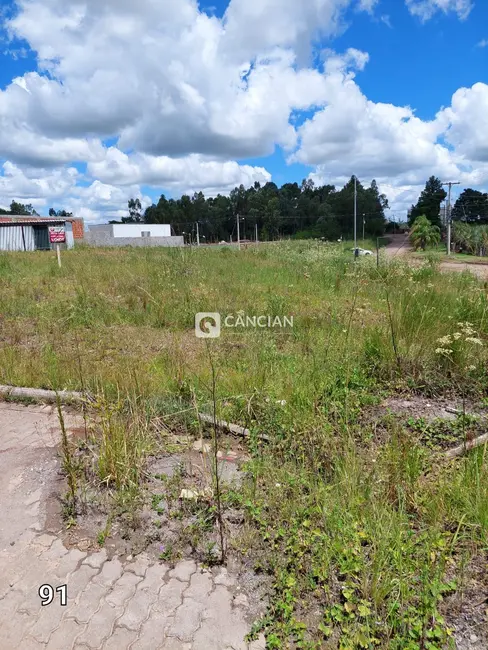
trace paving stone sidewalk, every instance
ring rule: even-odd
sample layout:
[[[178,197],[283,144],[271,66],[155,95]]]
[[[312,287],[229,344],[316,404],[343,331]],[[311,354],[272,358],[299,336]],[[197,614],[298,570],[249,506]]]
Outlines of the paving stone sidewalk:
[[[68,550],[56,535],[45,532],[46,505],[49,494],[55,493],[60,476],[56,449],[60,438],[56,418],[49,407],[27,406],[0,402],[0,650],[93,650],[265,650],[264,638],[249,644],[243,640],[250,628],[247,616],[247,599],[224,568],[214,572],[200,568],[192,561],[183,561],[172,567],[152,562],[143,554],[124,564],[116,557],[108,560],[105,549],[91,554],[75,549]],[[52,604],[43,607],[37,590],[45,583],[55,588],[67,584],[67,605],[60,606],[61,594],[55,592]]]

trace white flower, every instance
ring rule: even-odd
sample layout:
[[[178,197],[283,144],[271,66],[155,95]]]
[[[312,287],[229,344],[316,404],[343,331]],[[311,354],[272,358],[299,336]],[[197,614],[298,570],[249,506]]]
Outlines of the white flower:
[[[465,339],[467,343],[468,342],[481,346],[483,346],[483,345],[482,341],[478,338],[472,337],[468,337]]]
[[[437,342],[444,346],[447,345],[449,345],[452,341],[452,339],[450,335],[445,335],[447,336],[442,337],[437,340]]]

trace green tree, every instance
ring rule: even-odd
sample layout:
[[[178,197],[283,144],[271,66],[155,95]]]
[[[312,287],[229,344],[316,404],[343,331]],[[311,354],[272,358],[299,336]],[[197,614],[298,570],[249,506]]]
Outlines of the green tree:
[[[22,204],[16,201],[12,201],[10,207],[10,215],[40,216],[31,204]]]
[[[420,215],[414,222],[410,232],[410,240],[413,246],[416,250],[420,249],[424,250],[428,247],[437,245],[440,241],[440,228],[437,226],[432,224],[428,218],[424,215]]]
[[[50,208],[49,211],[49,216],[52,217],[60,217],[65,218],[74,216],[72,212],[67,212],[65,209],[56,211],[54,208]]]
[[[140,200],[131,198],[128,202],[129,217],[122,217],[122,223],[141,223],[143,220],[141,212],[142,210],[142,206]]]
[[[452,218],[456,221],[464,221],[468,223],[486,223],[488,220],[488,195],[479,191],[468,188],[461,193],[452,210]]]
[[[427,182],[425,188],[422,192],[416,205],[412,207],[408,222],[411,226],[419,216],[425,216],[431,224],[441,228],[440,209],[441,204],[445,199],[447,194],[442,185],[441,180],[432,175]]]

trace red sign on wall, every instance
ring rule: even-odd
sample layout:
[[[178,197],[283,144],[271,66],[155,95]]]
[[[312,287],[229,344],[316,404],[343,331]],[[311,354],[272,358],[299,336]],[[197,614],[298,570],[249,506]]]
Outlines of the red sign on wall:
[[[49,229],[49,233],[50,243],[65,243],[66,239],[66,235],[64,227],[60,226],[50,226]]]

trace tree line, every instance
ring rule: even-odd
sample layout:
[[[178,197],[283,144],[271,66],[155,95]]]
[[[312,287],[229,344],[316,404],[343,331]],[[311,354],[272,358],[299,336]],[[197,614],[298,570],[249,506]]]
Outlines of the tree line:
[[[447,198],[447,193],[440,179],[432,175],[426,183],[425,188],[422,192],[416,205],[412,206],[409,212],[408,222],[411,226],[419,216],[425,216],[432,225],[442,229],[443,223],[443,215],[446,214],[447,206],[441,207]],[[488,194],[467,187],[460,195],[452,207],[451,214],[452,220],[464,222],[471,224],[479,224],[488,223]]]
[[[40,216],[31,204],[23,204],[15,201],[11,201],[10,208],[11,209],[7,210],[0,208],[0,215],[23,216]],[[68,212],[65,210],[56,210],[53,208],[49,208],[49,217],[60,217],[65,218],[74,216],[72,212]]]
[[[10,205],[10,209],[8,210],[0,208],[0,215],[33,216],[40,216],[31,204],[24,204],[14,201],[12,201]]]
[[[122,223],[160,223],[171,224],[174,235],[184,235],[188,239],[195,239],[197,224],[201,241],[214,242],[224,240],[236,239],[238,219],[241,239],[254,239],[257,233],[260,240],[274,240],[283,237],[322,237],[330,240],[352,237],[354,225],[354,175],[339,191],[332,185],[315,185],[311,179],[304,180],[300,183],[287,183],[279,187],[273,181],[262,185],[258,182],[248,189],[241,185],[233,189],[228,196],[207,197],[201,192],[175,199],[167,199],[163,193],[158,201],[143,211],[139,199],[130,199],[128,203],[129,215],[122,219]],[[376,181],[366,187],[357,179],[357,213],[358,237],[362,236],[363,221],[365,236],[380,236],[385,232],[385,210],[389,207],[386,196],[380,193]]]
[[[415,248],[425,249],[430,246],[435,246],[440,242],[442,229],[446,224],[450,216],[453,223],[452,240],[457,249],[471,254],[486,255],[488,251],[488,194],[469,188],[464,189],[456,201],[449,216],[449,206],[444,205],[444,211],[441,204],[446,201],[447,193],[441,180],[432,175],[427,182],[416,205],[412,206],[409,212],[408,222],[411,227],[410,239]]]

